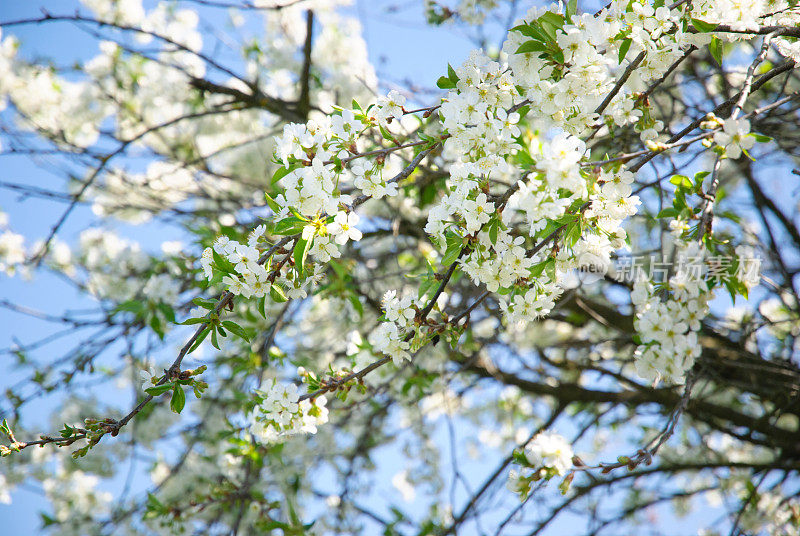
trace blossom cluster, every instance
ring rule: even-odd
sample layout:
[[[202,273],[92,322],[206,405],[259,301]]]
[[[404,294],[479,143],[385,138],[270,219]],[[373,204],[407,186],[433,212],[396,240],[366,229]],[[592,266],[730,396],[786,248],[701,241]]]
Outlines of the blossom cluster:
[[[670,277],[667,284],[657,288],[643,277],[635,282],[631,298],[636,308],[636,318],[634,325],[642,342],[635,352],[635,364],[638,375],[647,381],[655,383],[662,380],[668,383],[680,384],[684,383],[686,375],[700,355],[701,349],[698,338],[702,320],[707,314],[710,294],[707,283],[692,276],[689,270],[680,270]],[[682,243],[677,255],[682,261],[679,266],[687,265],[690,259],[703,259],[704,249],[692,242]]]
[[[316,433],[318,425],[326,423],[328,419],[328,413],[325,396],[299,401],[299,394],[297,386],[293,384],[283,384],[274,379],[272,384],[267,391],[256,391],[258,403],[249,415],[250,431],[258,440],[264,443],[272,443],[280,441],[291,435],[311,433]]]
[[[760,0],[751,1],[741,0],[704,0],[692,3],[692,17],[701,19],[710,23],[727,25],[736,31],[754,30],[761,26],[781,25],[790,27],[797,24],[800,14],[792,2],[785,0],[774,0],[770,1]]]
[[[543,432],[536,435],[524,448],[521,452],[515,452],[514,457],[515,463],[521,466],[521,470],[513,469],[509,471],[507,486],[509,490],[520,495],[521,499],[525,499],[530,491],[532,483],[541,480],[548,480],[556,476],[564,475],[572,466],[573,452],[572,447],[563,436],[550,432]]]
[[[340,247],[351,241],[360,241],[362,233],[357,226],[361,218],[351,207],[353,196],[341,192],[348,185],[360,190],[366,197],[375,199],[397,195],[397,183],[383,179],[386,158],[370,160],[364,157],[364,131],[374,127],[387,128],[393,119],[402,119],[404,98],[395,90],[365,112],[360,110],[341,110],[336,114],[313,119],[305,124],[287,124],[277,142],[276,157],[283,166],[276,175],[278,185],[283,191],[272,199],[273,219],[277,224],[301,229],[303,243],[308,244],[307,253],[322,263],[341,256]],[[270,258],[266,265],[256,262],[262,252],[256,248],[266,229],[260,226],[250,237],[247,245],[222,237],[212,247],[205,250],[202,259],[203,270],[209,280],[214,277],[214,252],[234,265],[223,280],[229,290],[237,295],[262,297],[278,282],[289,298],[306,297],[308,286],[315,280],[304,277],[302,268],[291,271],[283,263],[270,272]]]
[[[449,135],[443,146],[443,157],[450,161],[447,193],[429,212],[425,231],[436,238],[444,245],[448,245],[448,234],[458,237],[477,236],[478,244],[459,261],[462,268],[477,283],[483,283],[492,291],[512,286],[516,281],[530,276],[530,268],[542,258],[527,256],[522,237],[513,238],[505,229],[505,224],[500,228],[501,209],[486,195],[486,186],[488,179],[507,180],[512,177],[514,171],[505,158],[521,148],[515,138],[521,134],[517,124],[521,118],[518,112],[508,111],[521,100],[510,73],[500,64],[475,51],[464,64],[454,70],[451,79],[456,78],[455,86],[444,99],[440,112],[442,125]],[[554,289],[540,289],[544,295],[553,295]],[[529,295],[531,304],[540,296]],[[519,200],[515,199],[508,204],[512,205]],[[559,207],[566,208],[568,201]]]
[[[480,52],[474,51],[465,63],[454,70],[452,76],[458,80],[444,99],[439,112],[443,127],[449,135],[443,145],[443,157],[449,162],[448,193],[430,210],[424,231],[444,242],[448,221],[460,221],[469,235],[478,231],[494,216],[496,207],[481,189],[480,182],[490,179],[508,179],[512,170],[505,158],[519,147],[514,139],[521,133],[517,125],[521,115],[507,111],[521,100],[511,77],[500,63],[491,60]]]
[[[722,129],[714,133],[713,139],[716,144],[724,148],[725,154],[728,158],[737,159],[741,156],[742,152],[746,152],[754,146],[756,139],[750,134],[750,123],[745,119],[738,119],[731,117],[722,122]]]
[[[383,301],[385,322],[381,322],[376,329],[371,332],[367,340],[372,346],[373,350],[391,357],[395,365],[400,365],[403,360],[410,360],[411,356],[409,352],[411,345],[407,339],[406,334],[410,328],[414,328],[414,320],[417,314],[418,308],[412,296],[408,295],[400,298],[394,290],[386,291]]]
[[[576,134],[582,132],[604,118],[598,117],[597,108],[616,83],[617,71],[630,63],[630,59],[644,52],[645,57],[627,80],[623,91],[619,91],[602,113],[620,126],[636,123],[644,139],[654,138],[661,125],[647,119],[633,93],[645,89],[646,82],[663,74],[691,43],[684,39],[680,27],[681,12],[663,6],[655,10],[649,3],[629,2],[616,1],[594,16],[590,14],[557,14],[544,8],[533,8],[523,19],[518,21],[503,47],[517,83],[521,86],[535,116],[547,119]],[[536,28],[548,24],[559,26],[553,35],[536,32]]]
[[[624,246],[625,233],[620,226],[622,220],[635,213],[639,200],[631,194],[632,174],[619,167],[616,172],[587,173],[581,166],[586,153],[585,142],[568,132],[572,130],[563,117],[540,111],[542,98],[529,92],[525,107],[517,88],[540,77],[529,77],[527,71],[513,70],[521,58],[535,55],[509,53],[511,72],[477,52],[449,74],[448,81],[455,86],[444,99],[440,112],[443,126],[449,136],[444,145],[443,158],[450,160],[447,194],[430,210],[425,231],[449,246],[448,233],[457,237],[476,237],[475,244],[459,261],[463,269],[476,283],[486,285],[487,290],[512,289],[502,305],[508,321],[523,322],[546,316],[561,292],[559,283],[560,275],[581,265],[597,263],[608,265],[611,251]],[[548,259],[548,250],[528,255],[523,245],[524,237],[512,237],[505,228],[522,216],[533,241],[545,238],[540,232],[552,221],[577,212],[584,204],[589,206],[583,215],[594,230],[561,250],[557,258],[557,277],[542,277],[542,265]],[[520,115],[518,109],[546,132],[558,127],[567,130],[552,136],[533,136],[529,147],[518,144]],[[505,204],[497,206],[486,192],[488,180],[517,182],[517,190]],[[519,170],[507,160],[520,151],[531,158],[527,171],[518,179]],[[554,76],[552,71],[539,66],[547,78]],[[568,103],[578,102],[578,96],[569,96]],[[561,103],[552,110],[569,108]],[[573,78],[577,80],[586,78],[578,73]]]
[[[175,302],[180,292],[180,282],[167,273],[149,274],[143,282],[143,276],[152,269],[152,258],[142,250],[138,243],[127,240],[111,232],[100,229],[88,229],[80,235],[79,249],[74,256],[88,272],[87,288],[97,299],[106,299],[121,303],[143,295],[148,299],[171,305]],[[53,260],[63,268],[68,261],[70,253],[68,249]],[[60,248],[56,247],[54,252],[59,254]]]
[[[201,258],[201,266],[206,277],[210,280],[214,277],[214,253],[220,256],[231,265],[233,273],[229,273],[222,278],[230,292],[247,297],[263,297],[268,293],[272,285],[269,272],[263,265],[258,262],[261,253],[257,247],[259,239],[264,229],[255,229],[250,235],[247,243],[243,244],[224,236],[218,237],[213,246],[205,249]]]
[[[550,8],[532,8],[524,18],[517,20],[503,47],[514,75],[514,81],[522,90],[522,94],[530,103],[532,116],[549,121],[577,135],[609,120],[619,126],[634,124],[644,142],[656,140],[664,124],[651,118],[646,100],[638,98],[651,82],[663,76],[674,62],[691,46],[703,46],[718,38],[729,40],[745,39],[745,35],[707,33],[707,29],[690,28],[696,21],[707,22],[711,29],[716,24],[729,24],[735,29],[756,28],[761,25],[780,24],[794,26],[800,19],[800,13],[786,2],[743,2],[736,0],[693,2],[688,8],[677,5],[673,8],[663,5],[657,7],[648,2],[616,0],[596,14],[576,14]],[[642,56],[617,93],[604,107],[600,105],[615,85],[623,69],[628,69],[639,55]],[[790,58],[798,53],[796,43],[780,38],[775,40]]]
[[[247,243],[241,243],[224,236],[218,237],[213,246],[205,249],[201,258],[201,265],[205,276],[210,282],[215,276],[215,268],[226,274],[221,278],[227,290],[236,295],[259,298],[263,297],[273,289],[282,297],[286,297],[290,299],[306,297],[311,285],[321,277],[322,265],[316,264],[312,273],[303,273],[303,267],[295,265],[293,269],[284,261],[272,266],[272,258],[261,259],[264,245],[263,238],[266,228],[262,224],[250,233]],[[341,256],[338,246],[345,245],[349,240],[359,241],[363,233],[356,227],[360,217],[354,212],[339,211],[327,225],[311,223],[304,228],[303,240],[308,242],[308,253],[323,263]],[[215,253],[222,262],[222,266],[215,262]]]
[[[500,306],[510,322],[525,322],[539,318],[549,313],[561,292],[562,275],[573,269],[588,265],[608,267],[612,251],[625,246],[626,232],[620,227],[623,220],[637,211],[638,197],[632,195],[633,175],[621,168],[614,172],[587,173],[581,166],[586,150],[585,144],[574,136],[562,132],[551,139],[535,140],[528,149],[534,163],[527,176],[519,179],[517,191],[510,196],[505,206],[496,208],[481,191],[481,182],[486,176],[473,176],[451,186],[449,194],[430,212],[427,231],[437,233],[440,239],[446,222],[456,220],[459,224],[447,226],[447,231],[458,236],[477,235],[473,247],[459,262],[464,271],[478,284],[484,284],[488,290],[512,289]],[[524,246],[525,236],[512,236],[507,228],[519,222],[534,242],[546,239],[552,229],[547,224],[553,221],[561,221],[592,229],[571,243],[566,243],[555,257],[555,273],[553,277],[543,277],[542,271],[550,256],[550,250],[543,249],[529,254]],[[466,183],[469,193],[465,199],[458,198]]]
[[[384,164],[377,160],[359,159],[364,147],[363,132],[374,127],[386,128],[391,121],[403,119],[405,98],[396,91],[391,91],[387,96],[378,100],[377,104],[366,111],[342,109],[335,114],[313,119],[304,124],[286,124],[277,145],[277,155],[287,171],[278,182],[285,192],[276,197],[276,202],[285,209],[278,216],[284,216],[291,209],[306,217],[313,218],[322,214],[333,215],[339,211],[339,207],[350,205],[353,197],[340,193],[346,183],[350,183],[369,197],[377,199],[397,195],[397,184],[386,182],[383,177]]]
[[[545,232],[553,230],[547,227],[549,221],[561,221],[571,229],[585,230],[575,239],[569,239],[570,235],[565,229],[566,238],[555,255],[555,277],[542,277],[541,265],[548,259],[548,251],[543,250],[529,259],[530,274],[528,278],[534,282],[525,293],[512,293],[508,306],[503,305],[509,320],[523,322],[542,317],[552,309],[554,300],[561,294],[564,274],[579,268],[602,272],[609,268],[613,251],[626,247],[626,234],[621,225],[626,218],[636,213],[639,200],[632,192],[633,175],[621,167],[615,172],[604,170],[597,173],[586,173],[580,165],[585,151],[585,144],[574,136],[560,134],[553,139],[541,143],[541,151],[537,166],[541,171],[527,180],[511,198],[502,220],[509,225],[514,219],[512,208],[523,214],[531,237],[540,240],[547,239]]]

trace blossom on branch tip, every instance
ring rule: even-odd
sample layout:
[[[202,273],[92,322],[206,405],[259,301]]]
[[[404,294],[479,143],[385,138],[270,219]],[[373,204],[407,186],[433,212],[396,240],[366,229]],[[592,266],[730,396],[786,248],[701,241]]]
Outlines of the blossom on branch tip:
[[[750,123],[745,119],[741,119],[729,118],[724,121],[722,130],[715,132],[713,139],[716,144],[724,148],[727,156],[732,159],[737,159],[741,156],[742,152],[752,149],[756,141],[754,137],[750,135]]]
[[[379,98],[376,105],[375,118],[381,123],[386,123],[392,119],[401,120],[404,114],[403,107],[406,101],[406,98],[396,90],[391,90],[386,97]]]
[[[313,399],[299,400],[300,396],[297,386],[291,383],[286,384],[273,380],[268,390],[255,392],[259,402],[249,415],[250,431],[262,443],[272,443],[279,442],[290,436],[301,434],[315,434],[318,426],[328,421],[328,411],[326,407],[326,396],[320,396]]]
[[[410,346],[409,342],[403,340],[402,334],[395,323],[391,322],[381,322],[377,328],[370,333],[368,340],[375,350],[390,357],[397,367],[405,360],[410,360],[411,356],[408,352]]]
[[[332,234],[337,244],[342,245],[346,244],[349,240],[358,241],[362,238],[362,232],[355,227],[361,218],[354,212],[339,211],[336,215],[333,222],[327,225],[328,232]]]

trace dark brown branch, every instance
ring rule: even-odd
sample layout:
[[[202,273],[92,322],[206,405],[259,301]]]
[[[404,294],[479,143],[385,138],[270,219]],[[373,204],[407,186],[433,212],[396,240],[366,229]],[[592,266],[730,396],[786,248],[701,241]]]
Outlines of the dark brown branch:
[[[310,101],[310,84],[311,74],[310,74],[312,59],[312,46],[314,19],[314,15],[312,10],[306,10],[306,36],[303,51],[303,63],[300,75],[300,92],[298,100],[298,110],[302,117],[307,118],[311,108]]]

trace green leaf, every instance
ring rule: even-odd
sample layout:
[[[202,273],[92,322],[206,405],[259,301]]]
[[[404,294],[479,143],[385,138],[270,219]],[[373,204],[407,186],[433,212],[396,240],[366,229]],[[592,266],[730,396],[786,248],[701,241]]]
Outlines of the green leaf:
[[[577,0],[569,0],[566,5],[565,12],[567,22],[570,23],[572,22],[572,16],[577,13]],[[663,0],[661,0],[663,5]]]
[[[270,287],[270,295],[274,302],[280,303],[288,301],[288,299],[283,290],[280,286],[274,285]]]
[[[350,302],[356,311],[359,315],[359,317],[363,317],[364,311],[363,305],[355,294],[348,294],[348,298]]]
[[[621,65],[626,56],[630,48],[632,43],[632,39],[628,38],[623,41],[620,47],[618,60]]]
[[[677,189],[675,197],[673,201],[673,207],[679,211],[683,209],[688,207],[685,197],[685,191],[681,189]]]
[[[182,322],[178,325],[192,325],[208,323],[209,319],[205,317],[200,317],[202,318],[192,318],[188,319],[183,322]]]
[[[519,114],[520,119],[524,118],[529,112],[530,111],[530,107],[529,105],[525,105],[520,107],[515,111]],[[529,154],[525,151],[521,151],[519,152],[524,154],[530,158]]]
[[[234,322],[229,320],[224,320],[226,321],[222,321],[222,324],[227,330],[245,340],[250,343],[250,339],[244,328]]]
[[[571,483],[573,479],[574,473],[568,473],[562,480],[559,484],[558,487],[562,495],[566,495],[568,493]]]
[[[691,190],[693,186],[692,180],[687,177],[683,175],[675,175],[669,180],[673,185]]]
[[[556,272],[555,259],[551,258],[545,262],[545,272],[547,276],[550,280],[554,281],[555,279]]]
[[[762,143],[766,143],[772,141],[773,138],[772,138],[768,136],[756,133],[751,134],[755,139],[758,142]]]
[[[289,216],[276,223],[273,232],[279,235],[293,235],[302,232],[307,223],[306,221],[295,216]]]
[[[168,512],[168,508],[161,503],[152,493],[148,492],[148,496],[146,506],[147,511],[144,516],[145,519],[156,517],[160,515],[163,515]]]
[[[567,213],[553,220],[556,224],[556,226],[560,226],[568,224],[573,222],[577,219],[577,215],[572,213]]]
[[[667,208],[662,210],[657,214],[656,218],[675,218],[679,215],[679,211],[674,208]]]
[[[211,279],[205,284],[203,288],[207,288],[219,285],[225,276],[226,275],[218,271],[213,274]]]
[[[420,284],[418,291],[418,297],[420,300],[424,296],[431,290],[436,286],[436,280],[432,277],[426,277]]]
[[[157,396],[161,395],[166,392],[175,387],[174,383],[167,383],[155,386],[145,389],[145,392],[152,396]]]
[[[258,521],[258,527],[260,530],[269,531],[276,529],[280,529],[284,531],[284,532],[291,529],[291,526],[286,523],[275,520]]]
[[[158,316],[156,314],[152,314],[149,319],[148,324],[158,336],[162,340],[164,339],[165,333],[163,328],[162,323]]]
[[[456,87],[456,84],[454,83],[448,78],[444,76],[441,76],[437,81],[437,86],[441,89],[451,89]]]
[[[232,263],[226,258],[222,256],[212,249],[212,255],[214,262],[215,267],[220,271],[230,274],[236,272],[234,264]]]
[[[456,73],[452,66],[448,63],[448,77],[450,81],[454,84],[456,84],[459,80],[459,78]]]
[[[206,309],[211,310],[215,309],[217,305],[217,301],[198,297],[194,299],[193,298],[192,303],[196,305]]]
[[[379,125],[379,130],[380,132],[382,137],[386,140],[392,140],[394,139],[390,132],[384,127],[381,125]]]
[[[11,433],[11,430],[7,422],[7,418],[4,418],[1,425],[0,423],[0,431],[4,433],[10,437]]]
[[[294,170],[294,165],[287,168],[284,166],[280,166],[275,172],[271,180],[271,185],[274,187],[280,179],[287,175]]]
[[[544,272],[546,265],[548,261],[543,261],[531,267],[529,271],[532,278],[538,278]]]
[[[718,25],[716,24],[708,23],[696,18],[692,18],[691,22],[695,29],[696,29],[701,33],[707,33],[713,31]]]
[[[212,328],[206,327],[199,335],[188,351],[187,354],[191,353],[198,348],[203,341],[211,330]]]
[[[257,301],[257,307],[258,311],[262,316],[262,317],[266,319],[266,314],[265,310],[266,302],[266,296],[261,296]]]
[[[531,40],[524,43],[519,47],[515,53],[518,54],[534,52],[546,52],[550,49],[543,43],[535,40]]]
[[[728,291],[732,302],[735,302],[735,299],[737,294],[737,290],[735,285],[734,285],[730,279],[726,280],[724,280],[724,285]]]
[[[281,208],[275,200],[267,193],[265,193],[265,197],[267,204],[272,211],[277,214],[281,211]]]
[[[538,23],[539,26],[546,37],[545,42],[553,46],[557,46],[556,33],[559,28],[543,21]]]
[[[71,455],[73,459],[77,459],[77,458],[86,456],[91,445],[87,445],[73,452]]]
[[[43,512],[40,512],[39,514],[41,518],[42,522],[42,528],[45,528],[51,525],[59,524],[59,522],[54,518],[50,516]]]
[[[455,262],[459,258],[463,245],[463,239],[455,233],[449,232],[446,236],[446,245],[447,243],[446,251],[442,260],[442,266],[449,266]]]
[[[175,384],[172,397],[170,401],[170,407],[173,412],[180,414],[183,409],[185,405],[186,400],[185,393],[183,389],[179,384]]]
[[[567,232],[565,236],[565,241],[568,245],[573,246],[577,243],[581,236],[581,230],[580,225],[576,224],[569,225],[569,227]]]
[[[528,37],[544,42],[548,42],[548,37],[545,33],[535,26],[525,24],[527,25],[520,25],[512,28],[511,31],[516,31]]]
[[[554,12],[550,11],[546,11],[538,20],[545,30],[544,23],[551,25],[556,29],[560,29],[564,26],[565,20],[564,16]]]
[[[218,350],[220,349],[218,341],[217,333],[217,329],[216,326],[212,326],[211,331],[212,334],[211,341],[213,347]]]
[[[304,273],[304,267],[307,257],[309,251],[314,240],[301,239],[296,241],[296,243],[293,254],[293,257],[297,271],[301,277]]]
[[[138,315],[140,313],[146,308],[143,302],[136,300],[129,300],[117,305],[115,311],[122,311],[131,312]]]
[[[709,45],[709,50],[712,56],[720,66],[722,65],[723,51],[723,47],[722,42],[718,37],[713,37]]]
[[[489,224],[488,229],[488,233],[492,244],[495,245],[497,241],[497,237],[500,225],[500,220],[497,218],[492,218]]]

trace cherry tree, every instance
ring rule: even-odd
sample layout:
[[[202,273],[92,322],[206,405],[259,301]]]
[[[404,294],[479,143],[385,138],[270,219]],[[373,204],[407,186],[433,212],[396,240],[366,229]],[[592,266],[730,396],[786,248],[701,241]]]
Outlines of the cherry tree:
[[[6,391],[0,405],[0,502],[12,503],[23,488],[42,494],[41,530],[59,534],[675,534],[800,534],[800,335],[798,188],[800,9],[795,0],[641,0],[546,5],[480,0],[410,4],[432,28],[469,34],[475,46],[463,63],[443,56],[440,77],[419,88],[375,71],[357,20],[339,0],[84,0],[68,9],[0,21],[1,158],[33,161],[62,181],[54,186],[2,176],[3,208],[15,214],[31,200],[48,199],[48,233],[26,237],[0,212],[0,264],[4,289],[54,280],[79,298],[63,307],[4,298]],[[33,54],[16,33],[64,26],[94,40],[93,57],[69,67]],[[24,322],[36,322],[36,332],[17,333]]]

